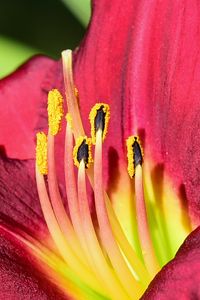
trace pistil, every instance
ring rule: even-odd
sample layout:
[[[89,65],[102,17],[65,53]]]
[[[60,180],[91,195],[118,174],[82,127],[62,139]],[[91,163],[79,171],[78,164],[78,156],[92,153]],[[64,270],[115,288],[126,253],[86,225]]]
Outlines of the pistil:
[[[64,112],[63,111],[63,100],[62,96],[58,90],[54,89],[55,90],[50,91],[48,95],[48,122],[49,126],[48,137],[48,145],[47,149],[48,157],[48,184],[52,207],[54,211],[57,221],[63,234],[67,240],[69,240],[71,246],[74,252],[79,258],[85,265],[84,257],[80,256],[80,243],[75,234],[72,226],[62,201],[59,189],[58,184],[56,173],[56,169],[54,151],[55,137],[61,129],[61,123]]]
[[[73,131],[76,140],[79,136],[83,136],[85,135],[79,110],[77,98],[77,90],[75,87],[73,79],[72,66],[72,51],[70,50],[66,50],[62,52],[63,72],[64,78],[66,97],[67,102],[68,110],[71,115],[74,124]]]
[[[83,232],[83,228],[82,228],[80,212],[78,200],[77,186],[75,176],[73,160],[73,143],[72,124],[72,120],[70,115],[68,114],[66,118],[67,120],[67,124],[65,140],[65,148],[64,163],[65,179],[66,191],[68,203],[69,211],[73,227],[79,240],[84,253],[87,259],[87,261],[90,265],[90,258],[85,238]]]

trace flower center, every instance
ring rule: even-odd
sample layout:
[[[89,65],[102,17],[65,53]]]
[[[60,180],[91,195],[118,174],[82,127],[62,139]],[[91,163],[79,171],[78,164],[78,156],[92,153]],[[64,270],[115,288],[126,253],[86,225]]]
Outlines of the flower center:
[[[102,144],[107,134],[110,115],[109,106],[104,103],[98,103],[92,109],[89,116],[91,127],[91,139],[87,138],[84,133],[77,102],[77,92],[70,77],[71,68],[67,67],[65,76],[68,89],[68,109],[65,148],[65,168],[66,188],[70,217],[66,213],[60,194],[55,169],[54,146],[54,136],[59,132],[63,111],[62,105],[63,101],[62,97],[56,89],[49,92],[48,99],[49,132],[46,138],[44,133],[37,134],[36,176],[39,196],[43,213],[50,233],[57,247],[62,258],[65,262],[85,285],[100,294],[104,294],[111,299],[138,299],[144,290],[149,280],[155,272],[154,262],[151,258],[152,266],[148,269],[138,258],[136,253],[129,243],[122,229],[112,208],[110,200],[103,187],[102,164]],[[154,254],[147,224],[144,201],[139,189],[140,197],[137,202],[143,201],[138,210],[139,230],[145,223],[145,236],[143,236],[144,250],[151,254],[148,259]],[[95,206],[98,223],[98,228],[94,223],[90,212],[89,201],[86,186],[86,170],[92,162],[91,148],[91,140],[95,148],[93,169],[88,169],[88,177],[94,192]],[[129,168],[136,170],[138,165],[142,163],[142,152],[139,142],[135,136],[131,148],[132,154],[128,153],[132,158],[129,162]],[[134,171],[135,176],[136,188],[142,188],[142,178],[140,172]],[[48,170],[48,180],[49,196],[47,191],[44,176]],[[71,59],[68,51],[63,63],[68,65]],[[77,185],[72,160],[78,169]],[[73,136],[77,142],[73,149]],[[46,153],[48,153],[48,167],[47,166]],[[131,145],[131,136],[128,140]],[[46,150],[46,142],[48,150]]]
[[[69,211],[69,216],[66,212],[60,193],[57,179],[54,152],[55,137],[61,128],[61,120],[63,116],[63,99],[60,93],[55,89],[49,92],[48,99],[48,109],[49,129],[47,137],[43,132],[37,134],[36,161],[36,176],[38,192],[43,213],[48,229],[59,253],[61,259],[73,275],[68,279],[82,294],[84,299],[139,299],[150,281],[160,268],[153,244],[146,210],[143,174],[143,150],[138,136],[130,136],[127,140],[128,171],[133,186],[136,212],[137,227],[142,256],[141,258],[129,242],[113,208],[111,201],[104,188],[103,181],[102,159],[103,155],[103,142],[106,137],[110,115],[110,109],[107,103],[97,103],[92,109],[89,116],[91,127],[91,138],[86,137],[80,114],[78,100],[78,91],[73,84],[71,51],[63,51],[64,76],[68,111],[66,118],[67,123],[65,137],[65,148],[64,167],[66,192]],[[95,214],[91,214],[91,198],[88,193],[87,179],[94,193]],[[92,158],[92,143],[94,147],[94,158]],[[74,163],[78,170],[77,176],[74,168]],[[46,173],[48,182],[45,178]]]

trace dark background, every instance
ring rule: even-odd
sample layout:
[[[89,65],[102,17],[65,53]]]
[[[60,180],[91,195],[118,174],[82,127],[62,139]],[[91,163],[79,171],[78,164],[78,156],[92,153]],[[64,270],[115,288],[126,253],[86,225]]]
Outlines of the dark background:
[[[59,58],[61,50],[68,48],[74,49],[78,45],[84,34],[85,30],[84,26],[73,14],[61,0],[0,0],[0,36],[7,38],[12,41],[19,43],[24,46],[30,48],[33,53],[38,52],[49,55],[54,58]],[[7,59],[7,66],[10,67],[9,56],[5,48],[4,52],[0,51],[0,74],[7,72],[4,66],[4,70],[1,70],[1,65],[5,65],[4,56],[5,51],[5,59]],[[19,60],[16,56],[16,66],[13,66],[14,69],[22,60],[30,56],[30,52],[21,56]],[[13,47],[11,44],[9,51],[11,51],[10,60],[15,61],[15,43]],[[0,40],[0,50],[3,49],[3,41]]]

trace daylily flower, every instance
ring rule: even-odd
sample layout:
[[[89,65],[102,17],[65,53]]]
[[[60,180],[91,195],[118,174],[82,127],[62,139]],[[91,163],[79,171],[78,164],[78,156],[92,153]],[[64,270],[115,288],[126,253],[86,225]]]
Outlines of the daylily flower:
[[[197,1],[149,1],[143,0],[111,1],[93,1],[93,14],[86,36],[79,49],[71,56],[71,51],[63,51],[62,64],[40,56],[34,58],[0,83],[1,117],[0,132],[2,148],[0,182],[0,232],[1,236],[0,245],[0,297],[7,299],[140,299],[200,299],[200,232],[199,227],[191,233],[199,224],[199,128],[198,107],[200,91],[199,82],[199,44],[198,15],[199,5]],[[35,132],[37,136],[36,172],[35,167]],[[66,93],[67,106],[63,106]],[[48,101],[48,123],[47,118],[47,97]]]

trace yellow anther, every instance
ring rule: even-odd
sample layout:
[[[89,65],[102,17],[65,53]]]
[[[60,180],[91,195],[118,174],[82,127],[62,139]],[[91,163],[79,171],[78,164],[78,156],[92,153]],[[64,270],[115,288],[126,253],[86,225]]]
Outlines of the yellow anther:
[[[37,141],[36,144],[36,162],[38,169],[41,174],[45,175],[48,173],[47,162],[47,137],[45,133],[41,132],[38,132],[36,136]]]
[[[63,107],[63,98],[61,94],[57,89],[54,89],[50,91],[48,95],[48,121],[50,132],[52,135],[56,135],[59,131],[61,128],[61,121],[64,114]]]
[[[72,122],[72,117],[70,113],[67,113],[65,119],[66,117],[66,120],[72,130],[73,127]]]
[[[128,167],[127,166],[128,174],[129,174],[131,178],[133,178],[135,174],[135,169],[138,164],[142,164],[144,153],[143,155],[143,150],[138,136],[130,136],[126,141],[127,149]]]
[[[106,136],[108,129],[108,125],[110,117],[110,108],[108,104],[102,103],[99,103],[95,104],[91,111],[89,115],[89,119],[91,124],[91,133],[92,143],[95,144],[96,142],[96,133],[98,130],[102,130],[102,139],[104,140]]]
[[[75,166],[79,167],[81,161],[83,160],[85,164],[85,167],[88,168],[93,161],[92,156],[91,147],[92,143],[90,138],[87,138],[87,136],[81,136],[77,138],[75,148],[74,146],[73,153],[73,157]]]

